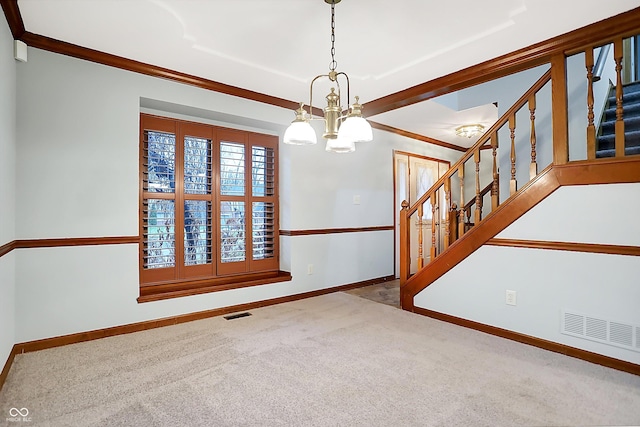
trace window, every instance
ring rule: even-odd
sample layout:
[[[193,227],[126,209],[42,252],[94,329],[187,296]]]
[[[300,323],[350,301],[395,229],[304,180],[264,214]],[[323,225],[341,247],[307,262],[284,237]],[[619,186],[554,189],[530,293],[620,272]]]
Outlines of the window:
[[[277,137],[141,114],[140,197],[140,269],[141,297],[143,288],[165,286],[162,291],[185,290],[196,283],[199,288],[224,284],[224,278],[245,275],[252,280],[251,273],[278,272]]]

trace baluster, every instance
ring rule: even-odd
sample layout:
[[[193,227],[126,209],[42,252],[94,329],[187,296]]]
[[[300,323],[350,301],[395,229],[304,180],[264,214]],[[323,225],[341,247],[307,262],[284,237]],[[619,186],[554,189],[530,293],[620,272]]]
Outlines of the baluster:
[[[422,269],[424,265],[423,246],[423,206],[421,203],[418,207],[417,213],[418,217],[416,223],[418,227],[418,253],[417,266],[418,270]]]
[[[615,135],[615,147],[616,157],[621,157],[625,155],[625,142],[623,114],[623,99],[622,76],[621,72],[622,68],[623,52],[623,42],[622,38],[619,38],[614,41],[614,57],[616,66],[615,67],[617,77],[616,88],[616,112]]]
[[[475,218],[474,222],[476,226],[480,223],[482,216],[482,197],[480,193],[480,173],[479,175],[480,169],[480,151],[479,149],[474,152],[475,171],[476,187],[476,193],[475,202],[476,206],[475,211]]]
[[[552,55],[551,62],[552,96],[552,124],[553,146],[553,165],[566,164],[569,160],[568,139],[568,107],[567,86],[566,75],[567,77],[566,60],[563,52]]]
[[[529,99],[528,102],[530,114],[531,128],[530,136],[531,148],[530,178],[533,179],[537,174],[536,148],[536,140],[535,121],[536,99],[535,94],[532,94]]]
[[[450,222],[451,200],[451,188],[450,190],[451,182],[451,178],[447,177],[444,182],[445,202],[445,222],[444,245],[444,250],[446,250],[450,243]]]
[[[491,136],[491,141],[493,164],[493,181],[491,191],[492,207],[492,211],[496,209],[499,205],[499,173],[497,163],[498,136],[497,131],[496,130]]]
[[[437,189],[430,195],[432,210],[432,215],[431,228],[432,238],[430,254],[430,261],[434,261],[436,254],[436,217],[437,195]]]
[[[593,47],[588,47],[585,52],[585,62],[587,73],[588,86],[587,99],[588,112],[587,117],[588,121],[587,132],[587,159],[591,160],[595,159],[596,149],[596,132],[594,122],[595,115],[593,110],[594,106],[593,79],[594,57]]]
[[[400,284],[403,285],[408,280],[410,268],[410,258],[409,253],[410,241],[409,228],[408,226],[409,222],[408,211],[409,203],[405,200],[401,203],[400,220],[400,240],[399,244],[400,256]]]
[[[464,234],[465,230],[464,221],[465,216],[464,211],[464,163],[462,163],[458,169],[458,174],[460,182],[460,207],[458,229],[458,238],[461,238]]]
[[[511,144],[511,151],[510,155],[511,165],[510,195],[512,195],[517,191],[516,174],[516,159],[515,142],[515,138],[516,118],[514,112],[509,118],[509,124]]]

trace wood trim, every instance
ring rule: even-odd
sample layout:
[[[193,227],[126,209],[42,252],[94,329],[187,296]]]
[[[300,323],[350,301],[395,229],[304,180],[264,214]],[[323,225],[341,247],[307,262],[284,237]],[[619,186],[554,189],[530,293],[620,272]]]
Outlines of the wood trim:
[[[640,182],[640,158],[600,159],[593,161],[578,161],[560,165],[550,165],[514,195],[493,211],[478,225],[465,234],[466,238],[456,240],[445,252],[430,263],[428,267],[415,274],[401,288],[401,302],[402,308],[410,311],[414,311],[413,299],[416,294],[427,287],[524,214],[560,187],[570,185],[591,185],[595,184]]]
[[[441,163],[445,163],[449,165],[449,169],[451,165],[451,161],[433,157],[431,157],[406,151],[393,149],[394,165],[395,163],[395,155],[401,156],[405,156],[417,158]],[[395,177],[395,169],[394,171],[394,179]],[[395,189],[395,182],[394,187]]]
[[[486,131],[480,137],[473,146],[468,149],[446,173],[435,182],[431,188],[439,188],[444,186],[445,180],[450,179],[455,173],[460,168],[464,169],[464,164],[479,152],[479,148],[486,142],[508,122],[511,128],[511,122],[519,110],[524,107],[531,95],[535,94],[545,86],[551,78],[551,70],[548,70]],[[421,198],[414,202],[407,212],[409,217],[429,198],[431,193],[428,190]]]
[[[554,165],[554,172],[561,186],[582,185],[608,184],[613,183],[635,183],[640,182],[640,158],[637,156],[633,157],[597,159],[593,161],[586,160],[582,161],[573,161],[564,165]]]
[[[109,237],[95,237],[73,238],[32,239],[16,240],[16,249],[35,248],[65,247],[72,246],[86,246],[103,245],[126,244],[139,244],[139,236],[111,236]]]
[[[571,54],[589,46],[596,46],[611,40],[613,36],[623,37],[633,34],[638,28],[637,23],[640,19],[640,7],[631,10],[598,22],[484,62],[377,99],[366,103],[366,116],[372,116],[385,112],[512,74],[549,62],[553,55],[562,53]],[[113,55],[25,31],[17,0],[0,0],[3,9],[14,38],[22,40],[30,46],[44,50],[148,75],[167,79],[215,91],[293,110],[298,107],[298,103],[187,74]],[[322,110],[315,108],[313,114],[322,115]]]
[[[467,148],[453,144],[433,138],[419,134],[414,133],[393,127],[369,120],[368,121],[373,129],[374,128],[380,130],[385,131],[428,143],[438,146],[458,151],[465,152],[469,149]]]
[[[24,35],[25,31],[25,27],[19,9],[17,0],[0,0],[0,4],[3,10],[9,27],[11,31],[12,35],[15,40],[19,40]]]
[[[552,250],[580,252],[618,255],[635,256],[640,256],[640,246],[635,246],[596,244],[569,242],[547,241],[526,240],[493,238],[486,242],[486,245],[495,246]]]
[[[625,37],[638,31],[638,22],[640,22],[640,7],[634,9],[578,29],[481,63],[377,99],[366,103],[364,112],[367,117],[372,116],[423,101],[448,93],[453,92],[522,71],[549,62],[554,54],[569,54],[577,52],[588,46],[597,46],[613,39],[616,35]]]
[[[7,254],[13,250],[16,249],[16,240],[9,242],[1,246],[0,247],[0,257],[1,257]]]
[[[0,247],[0,257],[7,254],[15,249],[40,248],[60,247],[79,246],[109,245],[120,244],[139,244],[139,236],[110,236],[108,237],[95,237],[73,238],[32,239],[25,239],[15,240]]]
[[[83,47],[48,37],[35,34],[27,31],[21,36],[21,40],[32,47],[117,68],[142,74],[166,79],[222,93],[292,110],[299,108],[299,103],[214,81],[200,77],[145,63]]]
[[[439,312],[419,307],[415,307],[413,312],[432,318],[500,337],[565,355],[621,371],[636,375],[640,375],[640,365],[573,347],[566,345],[489,325]]]
[[[291,281],[292,277],[289,272],[281,271],[275,271],[271,272],[251,273],[213,277],[197,280],[190,280],[188,279],[158,284],[140,284],[140,295],[136,302],[141,303],[156,301],[166,299],[237,289],[245,287],[269,284],[287,281]]]
[[[14,360],[15,356],[18,352],[16,345],[14,345],[4,366],[1,372],[0,373],[0,391],[1,391],[4,384],[8,375],[9,371]]]
[[[14,349],[16,354],[35,351],[103,338],[166,326],[239,312],[318,296],[335,292],[349,290],[387,281],[394,280],[394,275],[381,277],[323,289],[275,298],[192,313],[136,323],[66,335],[15,344]]]
[[[385,231],[391,231],[395,229],[393,225],[388,226],[382,226],[360,227],[336,228],[318,229],[296,230],[280,230],[280,236],[302,236],[315,235],[334,234],[347,233],[362,232]]]
[[[458,239],[441,255],[432,260],[428,266],[411,277],[401,288],[401,304],[403,309],[414,311],[413,299],[415,295],[434,282],[448,271],[454,267],[493,237],[560,187],[550,165],[535,178],[528,183],[517,193],[502,204],[494,211],[489,214],[479,225],[475,226],[465,234],[465,238]]]
[[[569,160],[569,141],[568,118],[568,105],[567,84],[566,61],[564,54],[558,53],[551,58],[551,66],[552,96],[551,104],[552,106],[552,120],[553,164],[566,164]]]
[[[567,33],[447,75],[377,99],[366,104],[367,116],[371,116],[412,104],[522,71],[549,62],[553,54],[568,53],[590,46],[601,44],[611,39],[612,35],[625,37],[637,30],[637,23],[640,18],[640,7]],[[298,107],[299,103],[214,81],[83,47],[26,31],[16,0],[0,0],[8,22],[15,39],[20,39],[32,47],[155,77],[163,78],[214,91],[292,110]],[[377,123],[371,123],[372,127],[459,151],[467,151],[462,147],[410,132]],[[322,115],[321,109],[314,108],[314,115]]]

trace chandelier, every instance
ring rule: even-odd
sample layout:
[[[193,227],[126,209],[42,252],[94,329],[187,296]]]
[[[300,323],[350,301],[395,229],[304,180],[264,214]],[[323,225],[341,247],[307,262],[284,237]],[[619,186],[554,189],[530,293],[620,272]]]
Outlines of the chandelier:
[[[467,125],[463,125],[456,128],[455,132],[457,136],[471,138],[478,135],[482,133],[484,129],[484,126],[480,124],[469,124]]]
[[[315,77],[311,83],[309,93],[309,114],[304,107],[304,103],[300,103],[300,107],[295,112],[296,116],[294,120],[286,130],[284,136],[284,143],[298,145],[311,145],[317,143],[316,133],[310,124],[310,120],[325,120],[325,129],[323,136],[326,140],[326,151],[346,153],[355,151],[355,142],[371,141],[373,137],[372,129],[370,125],[362,115],[362,106],[359,102],[359,97],[355,95],[355,102],[350,105],[348,113],[343,115],[346,108],[342,108],[339,76],[346,82],[347,104],[350,100],[349,89],[349,78],[346,73],[336,71],[337,65],[335,58],[335,5],[342,0],[323,0],[331,6],[331,60],[328,74],[322,74]],[[324,117],[313,117],[313,85],[320,78],[328,78],[337,88],[332,87],[326,97],[327,105],[324,109]]]

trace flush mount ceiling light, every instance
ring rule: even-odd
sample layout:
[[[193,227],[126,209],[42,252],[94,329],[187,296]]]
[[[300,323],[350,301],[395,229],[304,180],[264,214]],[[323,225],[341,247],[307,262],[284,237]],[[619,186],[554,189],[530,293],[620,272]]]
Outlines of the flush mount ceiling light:
[[[478,135],[482,133],[484,129],[484,126],[480,124],[470,124],[468,125],[463,125],[456,128],[455,132],[457,136],[471,138]]]
[[[342,107],[340,84],[338,78],[342,77],[346,84],[347,104],[350,100],[349,89],[349,79],[346,73],[336,71],[337,65],[335,58],[335,5],[342,0],[323,0],[331,6],[331,61],[328,74],[322,74],[315,77],[311,82],[309,94],[309,114],[304,108],[304,104],[300,103],[300,107],[296,112],[296,118],[286,130],[284,136],[284,143],[298,145],[309,145],[318,143],[314,129],[310,125],[310,120],[325,120],[325,131],[323,136],[327,141],[325,150],[341,153],[354,152],[356,142],[372,141],[373,137],[372,129],[370,125],[362,115],[362,106],[359,102],[359,97],[355,96],[355,102],[350,106],[350,110],[345,116],[341,113],[347,109]],[[320,78],[327,78],[336,85],[337,89],[332,87],[329,93],[326,97],[327,105],[324,109],[324,117],[313,118],[313,85]]]

